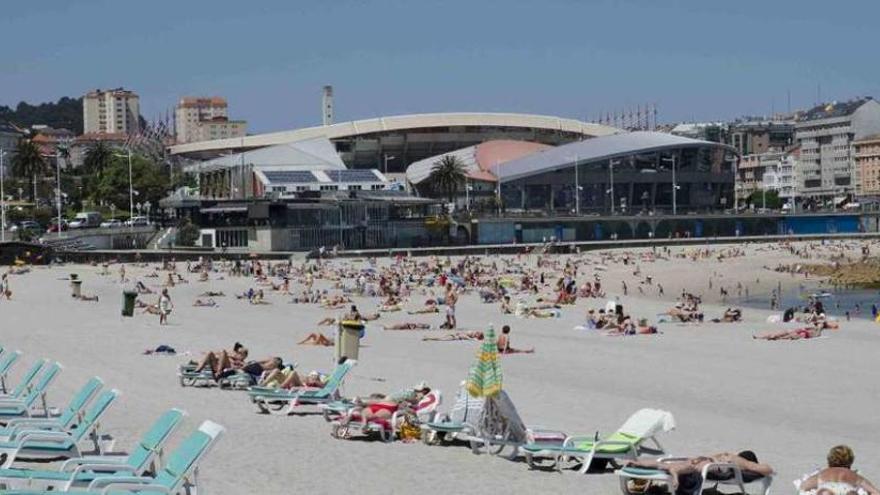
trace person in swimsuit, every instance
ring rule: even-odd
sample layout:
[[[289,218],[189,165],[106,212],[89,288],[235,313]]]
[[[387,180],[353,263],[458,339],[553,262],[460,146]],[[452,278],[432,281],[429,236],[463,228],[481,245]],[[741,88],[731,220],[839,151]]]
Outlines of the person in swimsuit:
[[[798,488],[801,493],[808,493],[813,492],[817,495],[854,495],[859,494],[880,495],[880,491],[868,480],[851,469],[854,461],[854,453],[851,448],[845,445],[840,445],[832,448],[827,455],[827,463],[828,467],[810,476],[801,482]]]
[[[236,342],[233,347],[232,351],[222,350],[218,352],[208,352],[198,364],[194,372],[199,372],[207,368],[211,369],[213,376],[217,379],[222,372],[231,369],[241,369],[244,365],[244,361],[248,355],[248,351],[241,343]]]
[[[298,345],[306,345],[327,346],[331,346],[335,345],[334,339],[327,337],[320,333],[311,333],[304,339],[299,342],[298,341]]]
[[[502,327],[502,334],[498,337],[496,345],[499,353],[504,354],[527,353],[534,353],[534,348],[528,349],[517,349],[510,346],[510,334],[511,330],[508,324]]]
[[[672,461],[668,462],[644,459],[623,463],[628,466],[651,469],[657,469],[665,471],[672,475],[672,485],[669,489],[675,493],[679,493],[679,485],[686,486],[693,483],[693,478],[700,476],[704,467],[712,463],[727,463],[736,465],[741,471],[748,471],[763,476],[773,475],[773,468],[767,464],[759,463],[756,455],[751,451],[743,451],[736,454],[728,453],[721,453],[708,456],[699,456],[678,461]],[[718,475],[722,476],[729,473],[719,471]]]
[[[479,331],[473,331],[469,332],[459,332],[452,334],[448,334],[444,336],[440,337],[423,337],[422,341],[448,341],[471,340],[483,340],[484,336],[483,332]]]
[[[382,326],[384,330],[427,330],[431,328],[431,325],[426,323],[404,322],[402,323],[398,323],[386,325]]]
[[[342,424],[345,425],[352,421],[354,416],[358,416],[357,421],[361,421],[365,423],[375,419],[390,419],[394,413],[399,411],[406,412],[411,412],[417,403],[428,394],[432,390],[425,384],[420,384],[406,394],[396,394],[392,396],[385,396],[375,399],[369,399],[365,401],[360,399],[355,400],[356,407],[343,419]]]
[[[797,340],[815,338],[821,336],[823,330],[820,328],[812,328],[807,327],[803,328],[753,336],[754,339],[767,340]]]

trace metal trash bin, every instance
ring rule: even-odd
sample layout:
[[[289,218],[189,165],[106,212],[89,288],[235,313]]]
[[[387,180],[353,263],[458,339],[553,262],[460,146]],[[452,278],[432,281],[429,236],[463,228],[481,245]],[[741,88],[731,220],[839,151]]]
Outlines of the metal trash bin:
[[[343,320],[338,326],[335,347],[335,356],[337,363],[342,356],[344,356],[349,359],[359,359],[359,340],[363,335],[365,327],[361,321],[347,321]]]
[[[123,302],[121,314],[126,317],[132,317],[134,314],[135,303],[138,293],[133,291],[123,291]]]
[[[81,296],[81,289],[82,281],[80,280],[72,280],[71,285],[72,297],[76,298],[80,298]]]

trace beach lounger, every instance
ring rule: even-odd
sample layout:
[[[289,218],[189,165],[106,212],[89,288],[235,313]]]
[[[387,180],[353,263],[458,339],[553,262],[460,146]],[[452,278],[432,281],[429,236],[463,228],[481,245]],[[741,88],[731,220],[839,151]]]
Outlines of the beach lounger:
[[[580,473],[586,473],[594,459],[636,459],[642,452],[657,455],[665,453],[656,436],[661,432],[667,432],[675,428],[674,418],[670,412],[654,409],[642,409],[633,414],[616,432],[606,438],[599,438],[598,434],[594,436],[569,436],[561,444],[536,442],[523,445],[519,450],[530,466],[537,467],[536,459],[551,459],[558,470],[561,468],[562,461],[573,460],[581,464]],[[652,449],[644,444],[650,440],[654,445]]]
[[[747,487],[751,485],[759,485],[759,493],[763,495],[769,495],[774,476],[763,476],[759,474],[747,471],[743,471],[733,463],[712,463],[706,465],[701,471],[697,486],[691,492],[701,494],[710,484],[736,487],[738,494],[749,494]],[[621,491],[626,495],[637,493],[630,489],[629,482],[639,480],[671,487],[673,482],[672,475],[665,470],[628,466],[615,471],[619,478]],[[659,459],[659,462],[672,462],[688,459],[680,457],[665,457]]]
[[[34,380],[44,366],[45,366],[49,360],[43,359],[35,362],[22,378],[16,387],[6,394],[0,394],[0,399],[22,399],[30,390]]]
[[[81,420],[87,405],[103,386],[103,381],[97,377],[93,377],[73,396],[69,404],[60,413],[57,417],[43,418],[27,418],[27,417],[8,419],[5,427],[0,428],[0,442],[7,441],[19,431],[27,429],[28,430],[40,429],[66,431],[70,429]]]
[[[78,444],[87,439],[92,439],[96,453],[103,454],[105,450],[99,431],[100,420],[114,401],[120,394],[118,390],[104,391],[74,428],[69,431],[30,429],[19,430],[8,442],[0,442],[0,455],[6,455],[0,468],[10,468],[17,459],[65,459],[82,457]]]
[[[195,371],[197,365],[190,363],[182,364],[178,369],[179,384],[183,387],[212,387],[229,388],[237,390],[244,390],[256,383],[253,376],[240,370],[233,374],[219,379],[215,379],[211,370]]]
[[[426,422],[421,425],[422,433],[422,440],[427,444],[449,443],[455,440],[461,435],[473,435],[476,431],[476,424],[482,414],[484,399],[471,398],[467,391],[466,382],[462,381],[455,402],[448,414],[437,416],[434,420]]]
[[[356,364],[356,360],[348,359],[344,363],[338,364],[323,387],[319,389],[304,389],[294,390],[272,389],[253,387],[249,390],[249,396],[260,412],[281,415],[287,415],[292,413],[300,406],[317,406],[335,401],[340,398],[339,390],[346,376]]]
[[[55,362],[45,369],[33,388],[21,399],[12,399],[0,398],[0,423],[9,418],[27,417],[31,416],[32,409],[39,403],[46,418],[48,418],[50,414],[46,399],[47,390],[52,383],[63,368],[59,363]]]
[[[5,395],[7,394],[7,377],[9,372],[21,356],[21,351],[14,351],[10,352],[4,352],[0,357],[0,394]]]
[[[169,456],[163,468],[154,476],[117,476],[99,477],[90,483],[85,491],[71,492],[84,495],[129,494],[152,495],[186,493],[198,493],[198,473],[200,462],[215,444],[224,431],[223,427],[210,421],[205,421],[200,425],[199,429],[186,438]],[[4,491],[4,495],[57,495],[57,491],[21,490]]]
[[[364,421],[360,414],[361,408],[354,408],[341,418],[332,423],[331,435],[335,438],[349,438],[352,432],[359,431],[364,434],[377,434],[383,442],[393,441],[399,432],[405,416],[402,411],[395,411],[390,419],[381,418]],[[438,390],[434,390],[424,396],[414,408],[414,412],[419,423],[434,421],[436,417],[438,408],[442,401],[442,393]]]
[[[84,487],[96,479],[111,476],[141,476],[148,470],[153,473],[158,472],[158,468],[162,463],[163,452],[165,444],[186,416],[184,410],[172,409],[162,414],[159,418],[136,444],[133,450],[127,455],[103,456],[86,456],[66,461],[56,470],[14,468],[0,469],[0,485],[8,489],[36,488],[40,489],[67,490],[74,486]]]

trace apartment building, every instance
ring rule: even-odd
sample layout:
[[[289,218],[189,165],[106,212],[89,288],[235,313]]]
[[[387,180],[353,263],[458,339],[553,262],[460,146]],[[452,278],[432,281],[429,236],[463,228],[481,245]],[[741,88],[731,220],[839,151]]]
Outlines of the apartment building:
[[[876,134],[853,142],[853,153],[856,165],[859,170],[861,179],[858,194],[861,196],[880,196],[880,134]]]
[[[105,133],[114,134],[120,133],[125,134],[132,134],[138,132],[140,126],[139,121],[140,116],[138,95],[131,91],[120,88],[108,90],[97,89],[86,94],[83,99],[84,134],[101,134]]]
[[[880,133],[880,103],[869,97],[840,103],[836,102],[819,105],[805,112],[798,120],[795,126],[795,140],[800,149],[800,157],[797,168],[798,195],[807,198],[828,199],[858,193],[861,173],[855,162],[853,150],[853,142]]]
[[[246,135],[246,122],[242,120],[229,120],[228,113],[228,104],[224,97],[182,97],[175,110],[175,131],[177,143],[185,143],[237,137],[242,137]]]

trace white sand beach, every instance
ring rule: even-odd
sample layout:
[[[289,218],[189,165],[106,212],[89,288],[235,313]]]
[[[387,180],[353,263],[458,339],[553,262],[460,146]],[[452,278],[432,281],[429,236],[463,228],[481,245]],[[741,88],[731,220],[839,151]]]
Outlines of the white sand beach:
[[[692,455],[749,449],[777,470],[774,493],[792,492],[792,480],[823,465],[827,450],[837,444],[849,444],[856,452],[856,467],[868,478],[880,479],[880,416],[876,412],[880,390],[876,360],[880,346],[880,325],[865,318],[841,322],[841,330],[825,332],[822,338],[797,341],[760,341],[753,334],[798,326],[767,323],[769,292],[780,283],[788,288],[804,282],[805,278],[763,268],[804,261],[774,246],[756,245],[711,247],[713,258],[693,260],[674,257],[687,249],[671,248],[672,258],[637,265],[665,288],[663,297],[652,284],[640,295],[633,265],[611,263],[597,272],[601,252],[570,256],[579,263],[578,284],[600,274],[606,299],[579,299],[574,306],[563,306],[561,318],[524,319],[500,313],[498,303],[482,304],[476,292],[462,295],[457,312],[459,327],[474,330],[511,325],[513,346],[536,349],[534,354],[503,355],[504,387],[527,423],[584,435],[611,433],[639,408],[652,407],[673,412],[678,428],[659,438],[669,454]],[[268,305],[252,305],[233,296],[257,285],[252,278],[213,273],[205,283],[178,261],[178,272],[190,281],[169,289],[175,306],[168,326],[159,326],[158,317],[137,312],[134,318],[120,317],[122,290],[139,279],[156,291],[165,278],[144,278],[156,267],[126,265],[128,284],[120,284],[117,264],[102,276],[100,266],[72,265],[33,268],[28,274],[10,276],[13,299],[0,301],[0,345],[25,353],[10,378],[13,384],[35,358],[59,360],[66,367],[49,394],[50,404],[60,406],[90,377],[96,375],[124,394],[109,412],[102,429],[117,438],[116,447],[124,451],[166,409],[179,406],[190,414],[172,445],[207,418],[227,427],[226,434],[203,462],[199,478],[205,493],[488,493],[618,493],[618,479],[613,473],[581,475],[571,469],[559,472],[528,469],[527,463],[472,453],[467,447],[331,439],[330,427],[320,415],[283,417],[260,415],[242,391],[180,387],[176,374],[179,363],[199,358],[203,351],[230,348],[236,340],[248,346],[252,358],[280,356],[306,371],[333,369],[333,348],[295,345],[312,331],[333,335],[333,328],[315,325],[324,317],[342,315],[313,304],[290,304],[290,297],[267,290]],[[448,409],[477,352],[478,342],[422,342],[423,331],[382,331],[381,324],[405,321],[441,324],[441,314],[383,313],[381,319],[369,323],[358,363],[342,388],[345,396],[400,390],[423,380],[444,394],[443,412]],[[610,337],[595,331],[576,331],[588,308],[602,308],[607,299],[618,299],[628,314],[655,322],[683,290],[703,296],[704,324],[661,323],[658,335]],[[767,310],[744,308],[741,323],[709,323],[729,306],[720,300],[719,286],[736,296],[738,282]],[[67,276],[76,272],[83,281],[83,293],[100,297],[98,303],[71,299]],[[226,292],[215,308],[191,306],[200,293],[209,290]],[[353,297],[362,314],[375,312],[381,298]],[[142,351],[164,344],[177,349],[177,357],[147,356]],[[816,244],[797,246],[817,256],[831,255],[833,248]],[[430,296],[414,291],[405,307],[415,309]],[[743,255],[718,261],[717,253],[743,248]],[[837,243],[855,257],[862,242]],[[365,266],[365,261],[338,259],[330,265]],[[328,281],[318,279],[315,286],[338,293]],[[294,295],[303,290],[300,280],[290,283]],[[534,265],[537,254],[521,258]],[[622,280],[628,284],[628,296],[622,294]],[[548,256],[563,262],[569,255]],[[141,297],[154,304],[157,295]],[[547,284],[555,280],[549,267]]]

